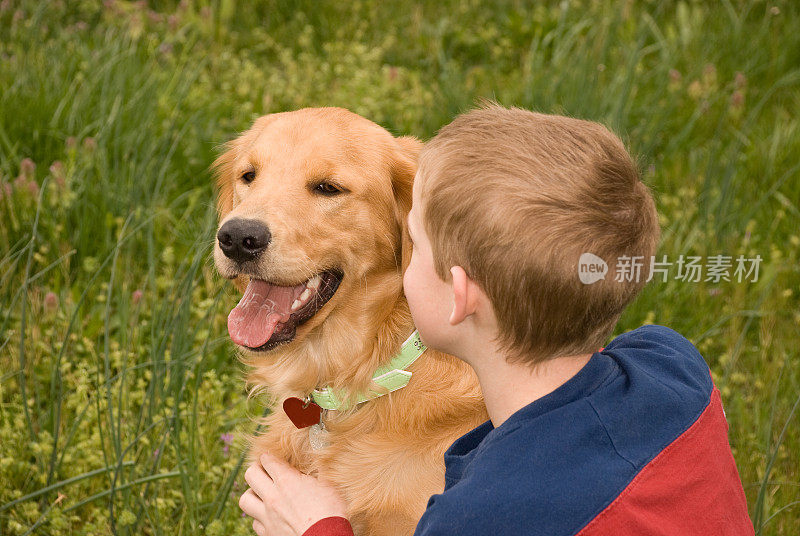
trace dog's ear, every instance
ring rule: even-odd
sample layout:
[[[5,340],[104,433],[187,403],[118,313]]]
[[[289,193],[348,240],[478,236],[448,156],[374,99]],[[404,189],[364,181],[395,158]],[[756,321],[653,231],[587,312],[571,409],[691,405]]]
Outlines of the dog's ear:
[[[423,145],[421,141],[412,136],[404,136],[395,139],[398,146],[392,165],[392,185],[395,201],[396,217],[400,232],[396,250],[401,253],[401,274],[406,270],[411,258],[411,245],[407,225],[407,217],[412,205],[412,195],[413,183],[416,172],[418,155]]]
[[[233,176],[234,170],[234,162],[239,155],[239,151],[249,146],[266,127],[281,114],[267,114],[256,119],[250,129],[241,134],[236,138],[221,145],[223,152],[215,159],[210,168],[216,180],[217,202],[217,211],[220,222],[233,208],[233,188],[237,177]]]
[[[223,146],[224,151],[215,160],[211,166],[211,170],[215,177],[217,197],[216,204],[219,222],[233,209],[233,187],[235,179],[233,176],[233,165],[238,148],[238,138],[225,143]]]

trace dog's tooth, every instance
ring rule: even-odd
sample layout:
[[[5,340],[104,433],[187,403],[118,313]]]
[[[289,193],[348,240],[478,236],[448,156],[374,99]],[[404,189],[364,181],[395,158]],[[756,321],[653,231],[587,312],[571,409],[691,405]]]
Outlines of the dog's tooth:
[[[292,303],[291,310],[291,311],[295,311],[301,307],[302,306],[302,302],[300,300],[296,300]]]
[[[308,288],[306,288],[299,297],[299,300],[302,301],[306,301],[311,294],[311,290]]]
[[[319,274],[317,274],[307,282],[306,287],[312,289],[316,290],[320,284],[321,282],[321,278]]]

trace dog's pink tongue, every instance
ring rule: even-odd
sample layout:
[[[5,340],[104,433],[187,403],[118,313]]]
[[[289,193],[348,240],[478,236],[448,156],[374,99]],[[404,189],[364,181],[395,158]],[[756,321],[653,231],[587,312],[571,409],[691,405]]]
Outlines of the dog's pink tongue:
[[[278,323],[289,319],[291,304],[294,300],[295,287],[284,287],[272,285],[262,280],[251,279],[240,302],[230,313],[228,317],[228,328],[231,339],[237,344],[253,348],[260,347],[268,341],[274,332]]]

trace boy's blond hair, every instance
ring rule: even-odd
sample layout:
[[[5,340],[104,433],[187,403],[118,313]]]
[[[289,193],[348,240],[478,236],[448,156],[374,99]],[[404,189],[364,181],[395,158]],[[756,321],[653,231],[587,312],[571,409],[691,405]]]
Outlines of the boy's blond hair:
[[[424,146],[419,157],[418,185],[421,202],[420,218],[430,242],[435,270],[443,281],[450,281],[450,267],[458,265],[484,290],[491,302],[499,326],[496,341],[513,362],[536,364],[547,358],[593,352],[605,343],[624,309],[641,290],[649,276],[651,256],[655,254],[660,235],[657,212],[649,189],[640,181],[636,166],[619,139],[599,123],[499,106],[485,101],[481,107],[457,117]],[[579,277],[579,256],[590,252],[609,263],[605,279],[585,285]],[[622,256],[637,257],[642,265],[639,280],[616,281],[615,265]]]

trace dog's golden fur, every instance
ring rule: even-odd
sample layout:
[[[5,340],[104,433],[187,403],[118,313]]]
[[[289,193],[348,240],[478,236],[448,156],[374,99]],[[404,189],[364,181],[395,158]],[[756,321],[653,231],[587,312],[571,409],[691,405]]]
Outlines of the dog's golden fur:
[[[247,384],[270,395],[273,411],[265,420],[267,432],[250,439],[249,462],[268,450],[305,472],[334,482],[349,505],[349,518],[357,535],[411,535],[431,495],[444,491],[443,454],[453,441],[488,418],[474,370],[458,358],[429,349],[408,369],[414,374],[407,387],[344,411],[328,411],[324,417],[331,445],[318,451],[310,447],[308,429],[296,429],[280,407],[286,397],[306,397],[315,387],[329,386],[355,393],[368,390],[375,369],[389,362],[415,328],[402,289],[402,275],[412,256],[406,226],[420,142],[413,137],[395,137],[374,123],[341,108],[315,108],[262,116],[251,128],[229,144],[213,165],[217,176],[220,225],[232,217],[257,218],[271,230],[272,241],[252,274],[244,275],[215,246],[215,259],[219,271],[243,291],[250,275],[284,285],[294,285],[325,269],[338,266],[345,274],[334,296],[309,320],[298,327],[295,339],[266,353],[244,352],[242,358],[251,368]],[[331,197],[314,192],[315,183],[329,180],[345,192]],[[239,179],[245,171],[254,171],[257,177],[249,186]]]

